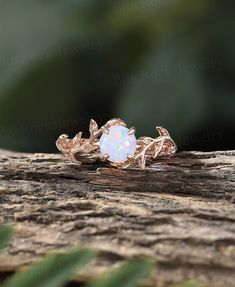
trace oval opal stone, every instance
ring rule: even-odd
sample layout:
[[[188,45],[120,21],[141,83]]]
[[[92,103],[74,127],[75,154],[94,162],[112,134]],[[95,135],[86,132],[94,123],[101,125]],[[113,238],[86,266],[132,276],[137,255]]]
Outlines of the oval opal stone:
[[[102,156],[106,154],[110,155],[108,160],[112,162],[124,162],[127,160],[127,156],[130,155],[134,155],[134,154],[136,150],[136,139],[135,135],[129,135],[128,132],[128,128],[121,126],[113,126],[108,129],[109,130],[109,134],[103,133],[100,139],[100,151]]]

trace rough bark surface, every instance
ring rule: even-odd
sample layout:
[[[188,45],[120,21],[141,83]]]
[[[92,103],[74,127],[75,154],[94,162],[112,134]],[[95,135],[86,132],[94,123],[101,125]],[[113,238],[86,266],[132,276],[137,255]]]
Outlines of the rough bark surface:
[[[11,245],[0,257],[0,274],[15,271],[41,257],[49,251],[84,245],[92,247],[100,251],[97,260],[74,279],[86,281],[115,268],[128,259],[141,255],[147,255],[155,259],[158,265],[147,286],[168,286],[172,283],[188,279],[197,279],[208,286],[235,287],[235,151],[213,152],[208,153],[196,152],[181,152],[168,159],[160,159],[143,170],[138,169],[120,170],[94,164],[79,166],[66,162],[61,155],[47,154],[23,154],[4,151],[0,151],[0,223],[9,223],[15,227],[16,233]]]

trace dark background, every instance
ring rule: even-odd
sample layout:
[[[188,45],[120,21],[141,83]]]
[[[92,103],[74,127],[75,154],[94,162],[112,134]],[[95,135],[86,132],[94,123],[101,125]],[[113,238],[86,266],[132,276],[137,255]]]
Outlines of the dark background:
[[[205,0],[148,0],[136,1],[86,0],[78,1],[72,0],[50,1],[14,0],[8,1],[0,0],[0,147],[22,151],[37,152],[47,152],[56,151],[55,140],[62,133],[69,133],[72,138],[80,129],[88,133],[89,118],[94,118],[100,126],[112,117],[122,117],[131,126],[136,126],[138,136],[146,135],[155,136],[155,125],[161,125],[168,129],[181,150],[222,150],[235,148],[235,1]]]

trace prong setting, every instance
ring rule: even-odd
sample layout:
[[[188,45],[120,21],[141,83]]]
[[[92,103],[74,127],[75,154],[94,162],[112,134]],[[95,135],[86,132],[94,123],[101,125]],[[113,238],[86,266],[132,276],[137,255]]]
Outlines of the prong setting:
[[[101,162],[102,160],[103,162],[108,160],[110,156],[109,154],[103,154],[105,155],[101,156],[100,160],[101,158]]]
[[[131,127],[128,132],[128,135],[134,135],[136,131],[134,127]]]
[[[109,129],[106,127],[105,126],[101,127],[102,134],[103,133],[104,133],[108,135],[109,135]]]
[[[134,155],[128,154],[127,157],[128,161],[134,161],[135,158]]]

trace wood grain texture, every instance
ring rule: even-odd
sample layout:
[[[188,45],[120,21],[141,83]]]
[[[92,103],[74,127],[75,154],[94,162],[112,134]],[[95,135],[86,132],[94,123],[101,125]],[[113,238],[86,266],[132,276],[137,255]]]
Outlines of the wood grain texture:
[[[83,271],[75,280],[86,281],[115,268],[125,261],[140,255],[147,255],[155,259],[158,266],[147,286],[168,286],[172,283],[187,279],[197,279],[209,286],[235,286],[235,151],[213,152],[209,153],[195,152],[182,152],[169,159],[160,159],[143,170],[138,169],[122,170],[101,166],[97,163],[86,164],[80,167],[65,161],[61,155],[45,154],[22,154],[0,150],[0,222],[12,224],[16,229],[15,237],[10,246],[0,257],[0,274],[17,270],[44,255],[49,251],[84,245],[92,247],[100,251],[97,260]]]

